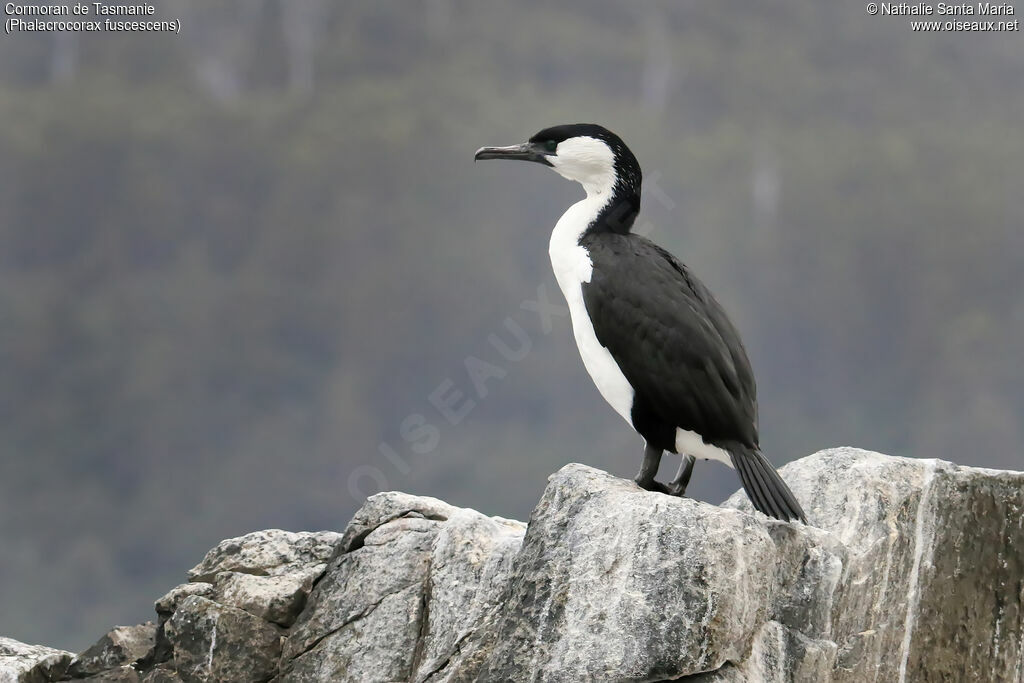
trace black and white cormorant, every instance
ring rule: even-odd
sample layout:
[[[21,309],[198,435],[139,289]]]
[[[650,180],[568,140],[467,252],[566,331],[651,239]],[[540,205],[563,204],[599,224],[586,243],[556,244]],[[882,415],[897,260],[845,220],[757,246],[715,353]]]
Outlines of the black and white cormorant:
[[[806,520],[798,501],[759,448],[755,380],[738,332],[706,287],[673,254],[630,230],[640,209],[642,171],[635,157],[618,136],[597,124],[572,124],[544,129],[519,146],[479,148],[474,159],[517,159],[541,163],[583,186],[587,197],[571,206],[556,224],[550,238],[549,253],[555,276],[568,304],[575,338],[585,367],[605,400],[645,439],[644,460],[635,481],[644,489],[683,496],[696,458],[720,460],[735,469],[755,509],[781,520]],[[664,450],[684,455],[676,478],[667,486],[654,479]]]

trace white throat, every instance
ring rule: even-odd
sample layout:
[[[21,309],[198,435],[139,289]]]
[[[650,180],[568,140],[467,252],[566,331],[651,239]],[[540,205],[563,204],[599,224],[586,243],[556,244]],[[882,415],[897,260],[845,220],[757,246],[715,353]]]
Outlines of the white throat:
[[[564,177],[580,183],[589,195],[599,195],[605,197],[611,194],[616,182],[616,177],[613,151],[604,141],[591,137],[582,136],[567,139],[558,144],[557,153],[548,159],[554,170]]]
[[[604,141],[589,136],[581,136],[567,139],[558,144],[557,151],[549,160],[554,170],[564,177],[580,183],[586,192],[586,198],[572,205],[558,221],[551,235],[549,251],[553,269],[560,286],[568,299],[567,286],[578,288],[580,282],[590,282],[592,267],[589,255],[579,244],[579,240],[611,199],[616,182],[614,153]]]
[[[586,249],[579,245],[580,239],[589,226],[594,222],[610,199],[610,192],[598,193],[588,192],[586,198],[570,206],[558,221],[551,234],[549,245],[549,255],[556,278],[564,294],[570,282],[578,288],[579,283],[591,281],[592,264]]]

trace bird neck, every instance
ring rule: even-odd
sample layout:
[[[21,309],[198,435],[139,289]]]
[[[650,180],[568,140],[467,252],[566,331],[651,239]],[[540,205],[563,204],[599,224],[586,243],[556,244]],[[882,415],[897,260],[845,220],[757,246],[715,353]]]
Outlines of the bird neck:
[[[602,188],[587,187],[587,196],[570,207],[558,221],[552,233],[548,249],[557,276],[563,270],[576,268],[576,251],[587,237],[603,234],[625,234],[629,233],[640,207],[639,182],[625,184],[617,181]]]
[[[634,195],[622,196],[613,195],[602,207],[593,221],[589,226],[586,232],[591,234],[602,233],[625,234],[630,232],[639,212],[640,204],[639,194]]]
[[[549,250],[556,277],[576,269],[578,248],[587,237],[605,234],[629,234],[640,208],[641,174],[638,164],[634,163],[615,164],[614,171],[605,175],[595,175],[583,179],[575,178],[586,189],[586,197],[569,208],[558,221],[551,235]],[[590,280],[588,275],[583,280]]]
[[[579,204],[586,206],[586,216],[581,216],[576,220],[586,220],[584,233],[589,234],[605,233],[620,234],[629,233],[639,212],[642,176],[638,165],[619,156],[616,161],[614,171],[601,178],[589,178],[589,182],[582,183],[588,197]]]

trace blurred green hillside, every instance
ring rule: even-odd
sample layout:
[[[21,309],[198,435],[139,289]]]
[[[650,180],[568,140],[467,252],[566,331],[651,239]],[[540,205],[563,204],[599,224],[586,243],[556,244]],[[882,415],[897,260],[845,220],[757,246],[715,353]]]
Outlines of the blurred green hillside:
[[[534,165],[472,164],[477,146],[514,143],[551,124],[594,120],[620,133],[643,163],[648,191],[638,226],[689,263],[717,294],[743,333],[760,385],[762,444],[778,464],[828,446],[845,445],[993,467],[1024,469],[1024,126],[1024,54],[1020,34],[914,34],[905,17],[867,16],[861,3],[786,2],[755,8],[709,3],[508,3],[285,0],[179,0],[158,5],[157,18],[181,18],[181,35],[0,35],[0,635],[82,649],[112,625],[149,619],[152,603],[219,539],[267,527],[340,530],[365,495],[380,487],[407,490],[525,520],[551,471],[576,460],[631,477],[639,463],[642,442],[601,400],[579,362],[566,317],[556,317],[548,334],[531,306],[541,292],[561,302],[547,259],[547,234],[580,189]],[[716,503],[739,485],[731,471],[699,465],[690,493]],[[475,403],[459,424],[451,424],[430,400],[456,391]],[[517,346],[507,318],[530,339],[523,359],[507,360],[489,337]],[[466,371],[469,356],[490,364],[482,397]]]

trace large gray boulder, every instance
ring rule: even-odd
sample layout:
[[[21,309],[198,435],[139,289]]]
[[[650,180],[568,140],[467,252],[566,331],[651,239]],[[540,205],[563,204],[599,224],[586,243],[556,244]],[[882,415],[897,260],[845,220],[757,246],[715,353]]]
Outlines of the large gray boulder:
[[[781,469],[809,516],[811,525],[778,522],[752,510],[741,491],[720,507],[643,491],[632,483],[582,465],[569,464],[553,475],[528,525],[452,506],[438,500],[391,492],[370,497],[341,534],[268,531],[222,542],[189,574],[190,580],[156,601],[157,624],[109,634],[68,668],[70,654],[0,640],[0,683],[66,679],[179,683],[195,681],[412,681],[418,683],[477,681],[638,681],[689,680],[702,682],[1024,681],[1024,473],[961,467],[943,461],[906,459],[846,448],[819,452]]]
[[[686,674],[717,669],[729,662],[745,659],[768,621],[776,620],[805,640],[814,654],[834,652],[836,646],[826,641],[830,599],[842,567],[842,548],[816,529],[789,525],[691,500],[642,491],[636,485],[582,465],[568,465],[554,476],[533,516],[521,551],[517,556],[493,631],[473,642],[483,650],[472,662],[456,667],[450,679],[517,680],[575,681],[581,680],[637,681],[673,679]]]
[[[819,452],[781,469],[814,523],[842,544],[848,553],[834,597],[830,638],[838,647],[833,674],[834,681],[1021,681],[1024,674],[1024,473],[957,466],[943,461],[899,458],[848,448]],[[749,511],[749,503],[736,494],[726,504]]]
[[[526,526],[519,522],[485,516],[472,510],[456,508],[437,500],[387,492],[370,498],[350,523],[338,552],[310,597],[308,606],[293,628],[284,649],[280,681],[406,681],[431,679],[457,659],[464,642],[477,631],[499,610],[498,600],[509,583],[511,562],[522,541]]]
[[[640,491],[634,484],[581,465],[569,465],[553,475],[519,546],[521,527],[425,499],[387,493],[371,499],[349,527],[345,543],[314,590],[283,650],[281,680],[424,681],[658,681],[690,676],[706,681],[1021,681],[1024,589],[1024,474],[959,467],[939,461],[896,458],[854,449],[835,449],[790,464],[782,473],[804,504],[813,525],[781,523],[754,512],[740,492],[722,507]]]

